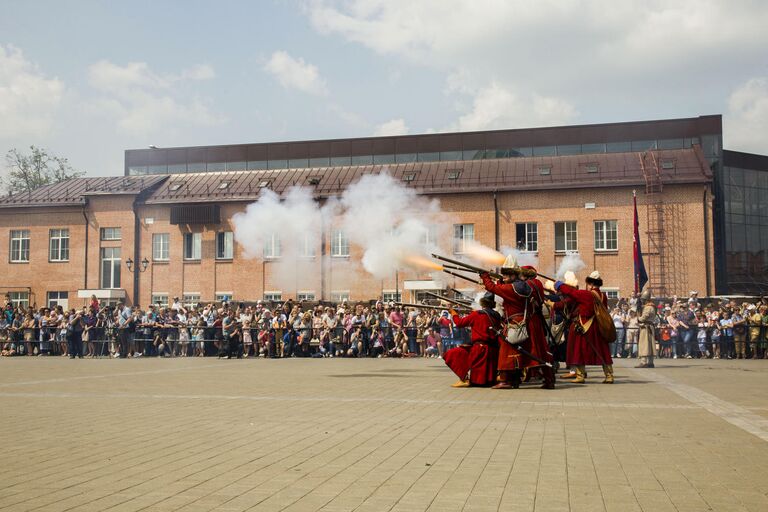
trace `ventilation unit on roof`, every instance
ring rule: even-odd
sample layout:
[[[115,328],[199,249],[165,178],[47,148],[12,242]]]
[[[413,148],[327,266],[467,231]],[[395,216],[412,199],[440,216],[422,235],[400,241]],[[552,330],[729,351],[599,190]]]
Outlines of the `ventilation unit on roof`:
[[[217,188],[220,190],[223,190],[229,188],[232,182],[228,181],[221,181],[218,186]]]
[[[265,181],[260,181],[258,185],[259,188],[264,188],[269,187],[269,186],[271,182],[268,180],[263,180]]]
[[[662,159],[661,162],[661,168],[667,170],[671,170],[675,169],[675,160],[673,159]]]
[[[458,179],[461,173],[461,170],[457,169],[450,169],[446,171],[446,175],[447,179],[454,180]]]
[[[538,167],[538,171],[540,175],[550,175],[551,173],[551,169],[552,169],[551,165],[543,165]]]
[[[307,180],[310,185],[319,185],[321,179],[320,177],[312,176],[307,178]]]
[[[415,173],[407,173],[403,175],[402,180],[408,182],[410,182],[414,180],[416,175]]]
[[[183,182],[174,182],[176,183],[171,183],[169,187],[169,191],[173,192],[177,191],[182,188],[183,184]]]
[[[585,169],[587,173],[597,173],[599,170],[599,164],[595,163],[588,163],[585,165]]]

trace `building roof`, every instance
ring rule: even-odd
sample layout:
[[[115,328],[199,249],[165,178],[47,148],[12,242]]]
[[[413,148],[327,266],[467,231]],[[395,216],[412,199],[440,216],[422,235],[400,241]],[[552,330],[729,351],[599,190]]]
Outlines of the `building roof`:
[[[50,185],[40,187],[30,192],[19,193],[0,197],[0,208],[79,205],[85,204],[87,196],[100,195],[132,195],[139,194],[150,189],[168,178],[168,176],[121,177],[75,178]]]
[[[421,193],[439,194],[502,190],[543,190],[555,188],[583,188],[645,185],[645,172],[650,172],[649,166],[656,166],[664,184],[707,183],[712,180],[712,174],[699,146],[690,149],[658,150],[647,152],[585,154],[568,156],[530,157],[444,162],[417,162],[400,164],[330,167],[298,169],[173,174],[147,197],[146,202],[150,204],[247,201],[254,200],[266,188],[280,194],[292,186],[312,186],[318,198],[337,195],[363,175],[387,171],[396,178]]]

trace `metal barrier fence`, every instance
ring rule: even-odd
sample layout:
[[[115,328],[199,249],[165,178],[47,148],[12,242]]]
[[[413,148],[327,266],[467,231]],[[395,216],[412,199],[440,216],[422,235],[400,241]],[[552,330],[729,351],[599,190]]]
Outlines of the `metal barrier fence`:
[[[233,335],[225,335],[221,327],[199,326],[140,326],[133,330],[110,327],[97,327],[90,329],[84,340],[81,332],[72,332],[62,328],[8,329],[0,332],[0,343],[5,355],[84,355],[99,357],[134,355],[180,357],[225,355],[229,356],[300,357],[344,356],[364,357],[417,355],[438,355],[452,347],[469,342],[469,329],[434,328],[441,333],[439,338],[427,339],[423,330],[415,327],[397,328],[393,327],[373,328],[362,326],[349,329],[338,327],[333,329],[299,328],[252,328],[244,331],[241,327],[233,327]],[[663,326],[655,329],[657,357],[735,357],[768,358],[768,326],[747,325],[744,334],[730,334],[725,330],[711,328],[686,330],[673,335]],[[639,328],[617,328],[617,341],[610,345],[613,357],[635,357],[637,352]],[[754,336],[755,328],[760,331]]]

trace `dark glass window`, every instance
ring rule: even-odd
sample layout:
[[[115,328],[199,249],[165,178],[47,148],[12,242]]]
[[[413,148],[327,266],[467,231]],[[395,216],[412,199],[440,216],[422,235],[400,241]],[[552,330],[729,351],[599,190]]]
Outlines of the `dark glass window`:
[[[631,141],[631,151],[645,151],[651,149],[656,149],[656,140],[642,140],[640,141]]]
[[[562,156],[565,155],[573,155],[580,154],[582,151],[581,145],[576,144],[574,145],[557,145],[557,154]]]
[[[288,161],[286,160],[282,160],[279,159],[275,160],[270,160],[268,161],[268,165],[269,169],[287,169],[288,167]]]
[[[186,173],[187,171],[187,166],[186,162],[181,164],[170,164],[168,167],[168,173],[171,174],[177,174]]]
[[[209,162],[207,165],[207,171],[210,172],[222,172],[226,170],[226,162]]]
[[[462,154],[463,156],[463,160],[476,160],[483,159],[484,155],[484,151],[479,149],[472,149],[468,150],[463,150]]]
[[[612,142],[606,144],[606,152],[610,153],[621,152],[628,152],[632,150],[632,144],[629,142]]]
[[[288,167],[292,169],[299,168],[305,168],[309,167],[309,160],[305,158],[301,158],[297,159],[290,159],[288,162]]]
[[[359,155],[357,156],[352,156],[351,159],[352,165],[373,165],[373,155]]]
[[[373,163],[378,165],[391,164],[395,163],[395,154],[386,154],[384,155],[373,155]]]
[[[441,151],[440,154],[440,161],[457,161],[462,159],[462,151]]]
[[[317,157],[315,158],[309,158],[309,167],[315,168],[316,167],[330,167],[330,157]]]
[[[428,162],[439,161],[440,157],[439,152],[419,152],[418,155],[418,162]]]
[[[396,162],[399,163],[403,163],[416,162],[417,160],[417,154],[413,153],[398,153],[400,154],[396,154]]]
[[[331,167],[332,166],[347,166],[351,165],[351,157],[349,156],[335,156],[330,158]]]
[[[606,152],[606,145],[602,143],[598,143],[594,144],[582,144],[581,151],[583,154],[604,153]]]
[[[250,170],[264,170],[268,169],[268,162],[263,160],[258,160],[260,161],[251,161],[247,162],[247,169]]]
[[[684,139],[660,139],[658,142],[658,149],[682,149],[684,146]]]
[[[540,146],[533,148],[533,156],[557,156],[557,146]]]
[[[207,168],[206,163],[204,162],[188,162],[187,167],[187,172],[206,172]]]
[[[227,162],[227,163],[226,167],[227,171],[239,171],[246,170],[246,162],[244,161],[237,161],[235,162]]]

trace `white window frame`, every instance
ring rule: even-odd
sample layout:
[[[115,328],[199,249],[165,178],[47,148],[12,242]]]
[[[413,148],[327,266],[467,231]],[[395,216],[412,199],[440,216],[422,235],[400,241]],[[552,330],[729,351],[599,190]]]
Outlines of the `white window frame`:
[[[118,289],[121,287],[122,275],[122,271],[121,266],[122,262],[121,255],[121,247],[102,247],[100,253],[100,280],[101,288],[106,289]],[[110,274],[108,282],[104,273],[104,261],[110,261]],[[104,256],[108,251],[113,255],[109,257]],[[117,258],[114,256],[115,250],[118,254]]]
[[[23,230],[10,230],[9,255],[9,261],[13,263],[28,263],[30,260],[30,251],[31,239],[30,230],[21,229]]]
[[[557,221],[555,224],[555,253],[563,253],[578,252],[578,226],[577,221]],[[557,242],[558,238],[557,233],[558,225],[562,225],[563,233],[563,240],[564,248],[557,248]],[[574,229],[569,229],[570,226]]]
[[[121,227],[101,227],[100,230],[100,241],[117,241],[121,240]]]
[[[153,292],[151,295],[151,304],[158,307],[167,309],[169,306],[169,294],[166,292]]]
[[[69,251],[70,247],[69,240],[69,228],[53,228],[49,230],[49,261],[54,262],[64,262],[69,261]]]
[[[533,253],[538,253],[538,224],[535,222],[522,222],[515,224],[515,237],[517,238],[517,230],[518,226],[524,226],[525,237],[523,241],[524,248],[518,247],[518,249],[524,252]],[[516,240],[516,244],[520,241]]]
[[[16,307],[23,307],[24,310],[29,308],[29,291],[9,291],[8,294],[11,303]]]
[[[51,309],[58,305],[62,305],[62,301],[66,301],[64,305],[68,306],[68,291],[48,291],[46,294],[46,303],[48,308]],[[55,304],[52,303],[55,302]]]
[[[339,303],[350,300],[350,291],[346,290],[347,291],[332,291],[330,294],[330,300],[335,303]]]
[[[215,293],[215,298],[214,302],[226,302],[231,303],[234,298],[234,293],[231,291],[220,291]]]
[[[202,233],[184,233],[183,242],[183,259],[186,261],[201,261]],[[189,247],[190,251],[188,251],[188,244],[187,240],[191,240],[191,246]]]
[[[306,301],[311,302],[316,300],[316,295],[314,291],[298,291],[296,295],[296,300],[300,302],[302,301]]]
[[[170,233],[154,233],[152,236],[152,253],[153,261],[169,261],[170,247]]]
[[[232,231],[221,231],[216,233],[216,260],[232,260],[234,256],[234,236]],[[219,250],[223,248],[223,252]]]
[[[306,233],[301,237],[300,241],[298,253],[299,257],[308,259],[316,257],[316,244],[314,239],[310,233]]]
[[[273,232],[266,237],[264,241],[263,254],[263,259],[277,259],[281,257],[281,243],[279,233]]]
[[[472,223],[467,223],[463,224],[454,224],[454,254],[462,254],[466,252],[466,248],[467,242],[473,241],[475,240],[474,231],[475,225]]]
[[[606,294],[608,299],[617,299],[620,297],[619,292],[619,288],[617,287],[601,287],[601,291],[602,291]]]
[[[184,292],[182,295],[182,303],[183,307],[188,309],[197,306],[201,301],[201,294],[199,293]]]
[[[281,302],[282,300],[282,291],[265,291],[263,294],[263,301],[277,302]]]
[[[386,303],[393,302],[402,302],[402,290],[382,290],[382,302]]]
[[[597,252],[614,252],[618,250],[618,220],[596,220],[594,223],[594,250]],[[615,246],[611,247],[609,243],[608,235],[610,231],[614,231],[615,235],[613,239]],[[613,230],[608,229],[609,223],[613,223]],[[601,241],[597,234],[601,234],[602,239],[602,243],[599,244]]]
[[[349,239],[344,231],[340,229],[336,229],[332,231],[331,238],[331,257],[340,258],[346,258],[350,256],[350,250]]]

